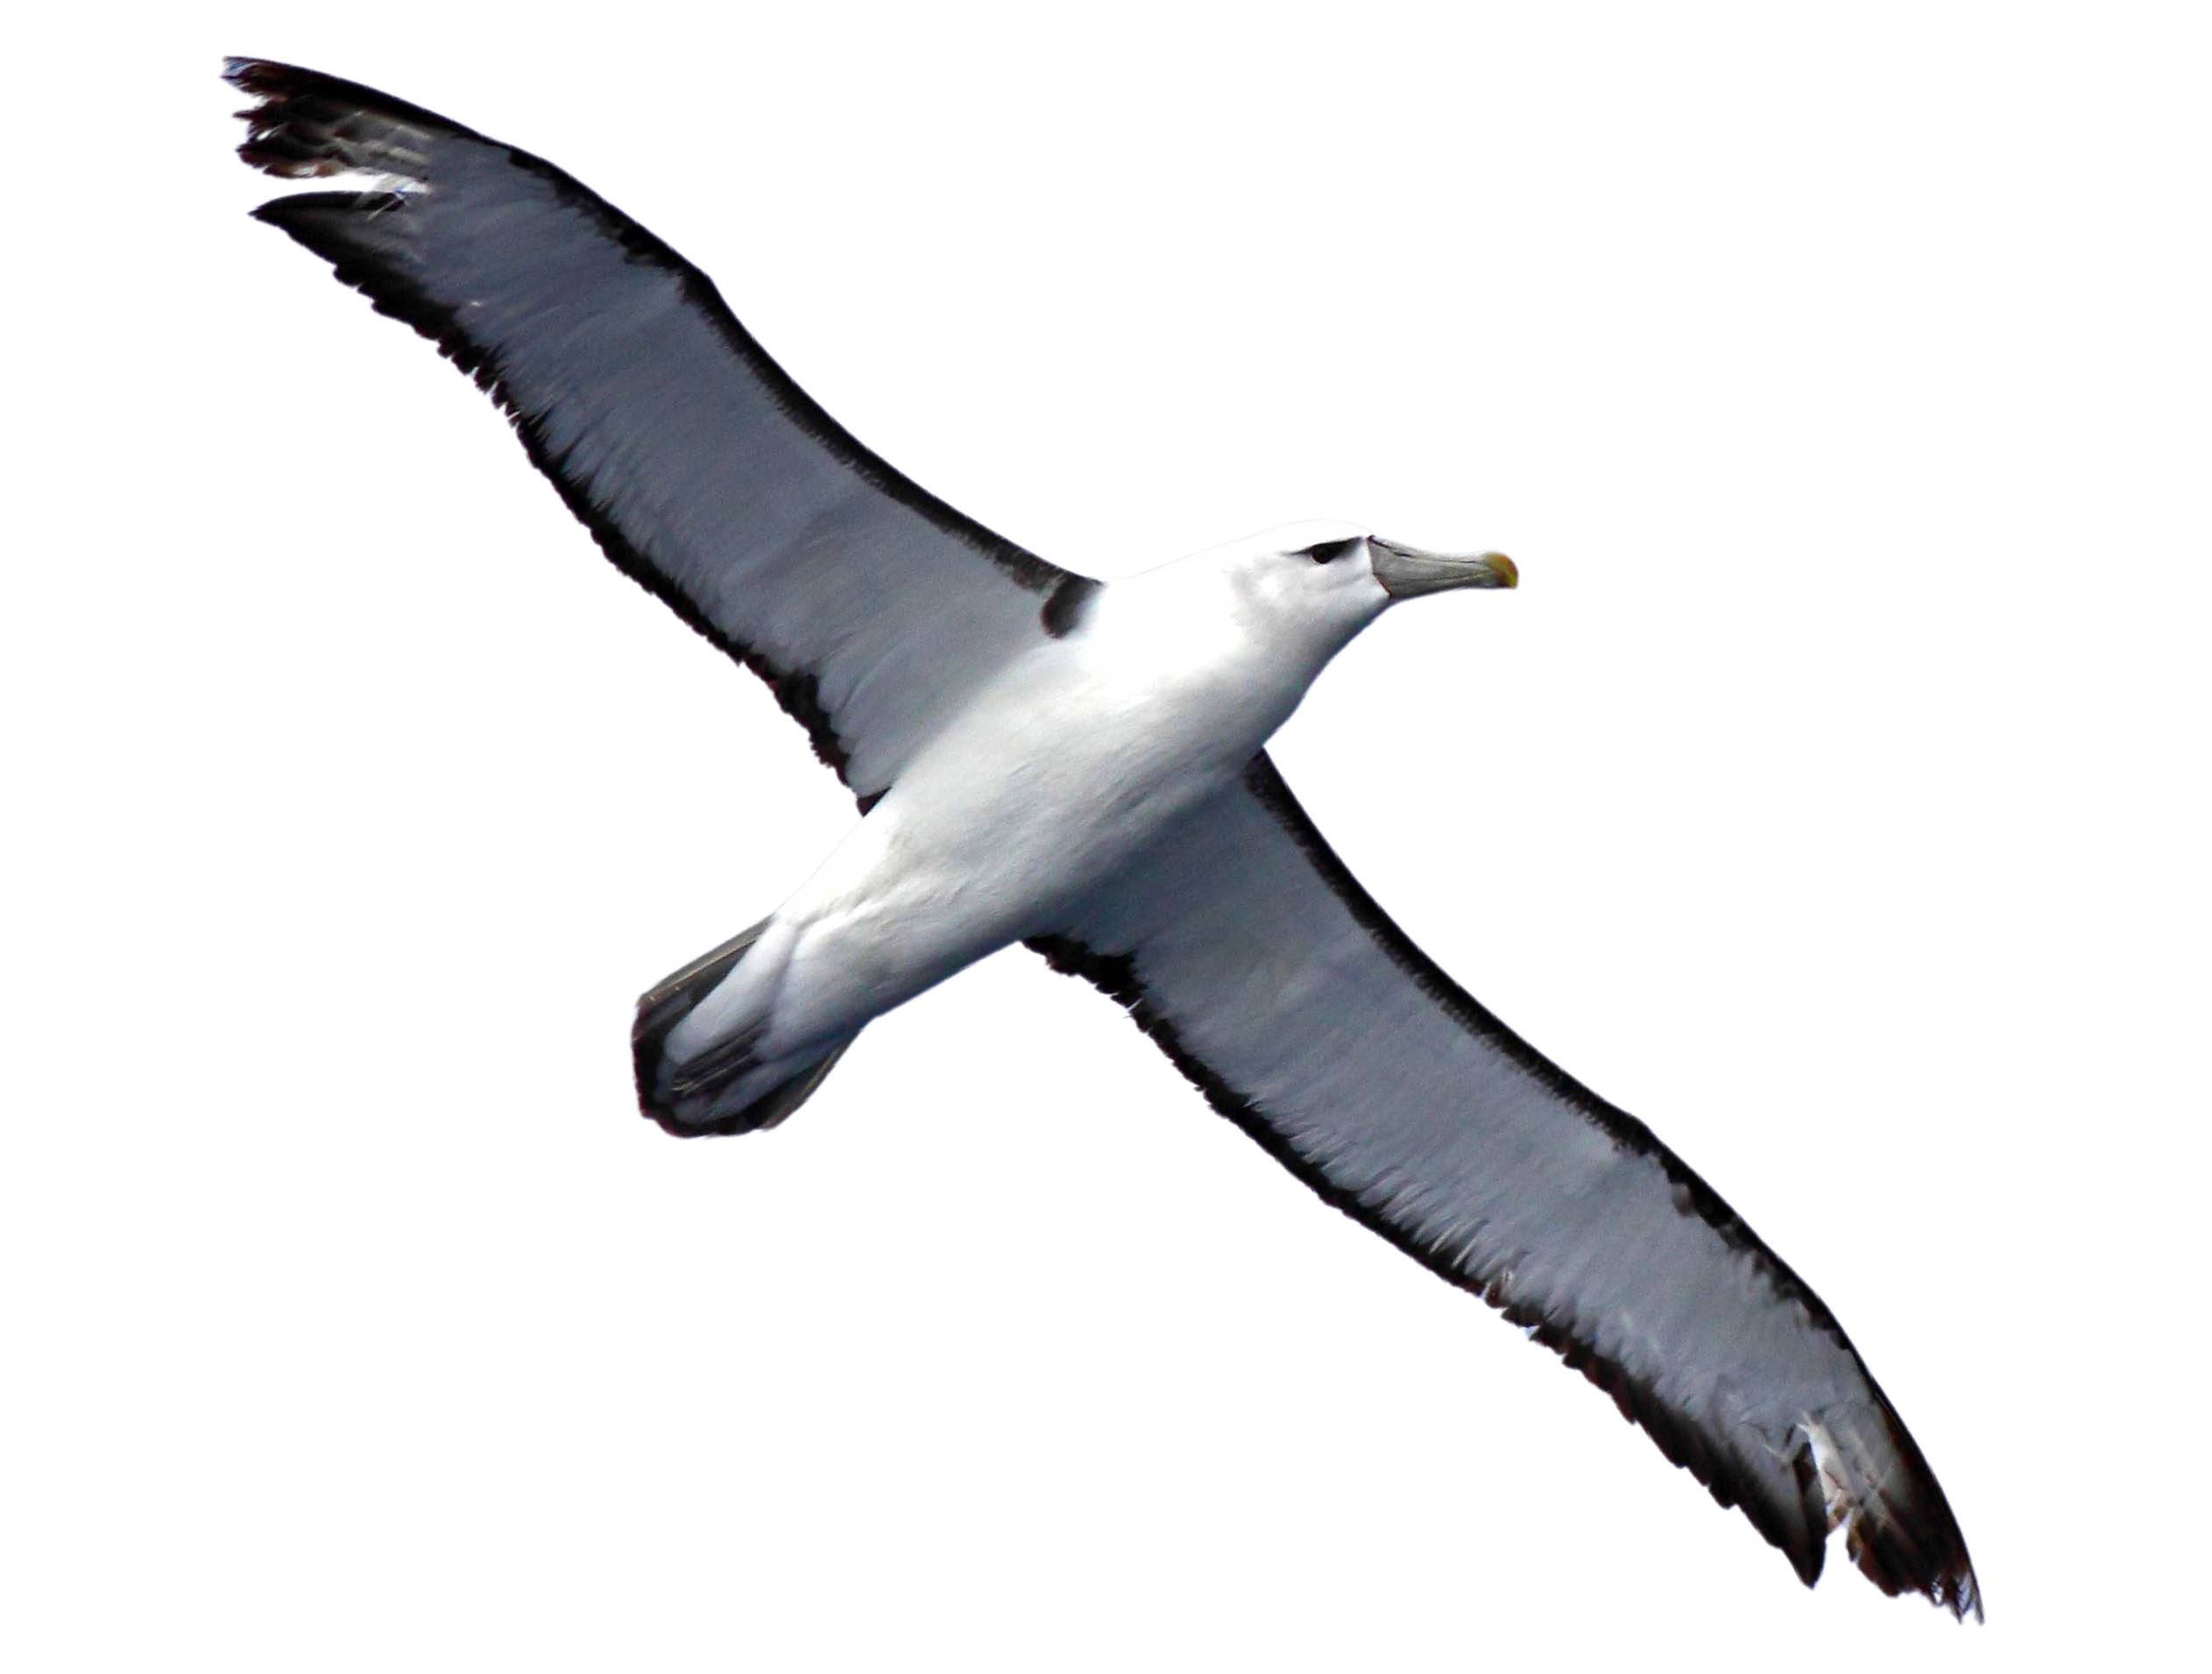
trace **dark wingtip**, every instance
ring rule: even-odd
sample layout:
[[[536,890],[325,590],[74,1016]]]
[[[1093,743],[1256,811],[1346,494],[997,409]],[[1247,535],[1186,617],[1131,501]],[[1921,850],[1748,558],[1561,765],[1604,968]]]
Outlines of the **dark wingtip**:
[[[1876,1441],[1890,1463],[1876,1480],[1843,1480],[1838,1513],[1846,1528],[1848,1556],[1867,1579],[1889,1597],[1919,1593],[1962,1621],[1970,1614],[1977,1622],[1984,1620],[1983,1596],[1958,1522],[1924,1454],[1878,1386],[1874,1389]]]
[[[251,93],[261,91],[257,83],[259,78],[280,74],[291,67],[273,61],[241,55],[226,55],[223,61],[223,79],[233,86]]]
[[[248,136],[237,148],[240,158],[253,167],[281,178],[301,179],[356,171],[368,165],[348,143],[354,117],[371,116],[385,124],[449,135],[475,137],[472,131],[439,115],[363,84],[276,60],[233,56],[223,60],[223,80],[259,102],[237,114],[248,124]]]
[[[230,55],[223,58],[223,79],[235,88],[258,97],[279,96],[291,90],[332,80],[311,70],[276,60],[242,55]]]
[[[1851,1556],[1862,1573],[1889,1597],[1918,1593],[1962,1622],[1970,1614],[1977,1624],[1985,1621],[1982,1591],[1962,1543],[1952,1529],[1954,1542],[1929,1564],[1916,1544],[1899,1551],[1879,1538],[1862,1542],[1854,1540]]]
[[[1919,1593],[1961,1622],[1970,1614],[1978,1624],[1985,1620],[1982,1593],[1961,1532],[1937,1490],[1932,1510],[1916,1528],[1883,1520],[1869,1529],[1864,1522],[1854,1522],[1847,1550],[1861,1572],[1887,1596]]]

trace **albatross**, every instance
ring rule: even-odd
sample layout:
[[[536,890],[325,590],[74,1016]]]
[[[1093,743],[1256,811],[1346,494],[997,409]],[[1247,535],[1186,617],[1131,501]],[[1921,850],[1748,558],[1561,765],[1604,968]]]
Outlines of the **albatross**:
[[[698,269],[559,167],[360,84],[268,60],[229,60],[226,77],[251,97],[244,160],[283,178],[351,177],[332,188],[280,195],[254,210],[436,346],[505,409],[530,457],[613,562],[765,682],[859,802],[859,821],[781,907],[651,988],[638,1003],[632,1044],[640,1109],[674,1135],[735,1134],[774,1127],[812,1095],[870,1020],[1015,941],[1108,993],[1209,1101],[1323,1198],[1495,1308],[1588,1378],[1724,1507],[1735,1506],[1812,1586],[1833,1529],[1873,1585],[1979,1617],[1982,1599],[1960,1529],[1927,1462],[1829,1309],[1711,1188],[1638,1120],[1582,1087],[1459,988],[1395,925],[1331,851],[1263,749],[1332,657],[1396,603],[1436,593],[1516,585],[1508,558],[1427,553],[1349,524],[1298,524],[1105,583],[1026,552],[917,486],[852,436],[767,356]]]

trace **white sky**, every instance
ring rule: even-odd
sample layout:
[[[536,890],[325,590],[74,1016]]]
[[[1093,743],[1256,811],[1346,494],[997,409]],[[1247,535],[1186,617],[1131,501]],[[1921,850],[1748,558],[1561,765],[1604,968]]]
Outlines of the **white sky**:
[[[2191,1413],[2201,1387],[2208,413],[2207,28],[2193,7],[1084,8],[664,7],[210,5],[30,25],[11,101],[12,511],[0,632],[11,797],[0,1176],[0,1660],[19,1669],[1594,1667],[2008,1668],[2156,1661],[2198,1578]],[[1579,1077],[1650,1121],[1835,1308],[1937,1466],[1977,1557],[1991,1619],[1978,1634],[1864,1586],[1836,1548],[1817,1593],[1543,1351],[1312,1198],[1218,1117],[1092,992],[1009,953],[873,1026],[811,1105],[771,1135],[679,1146],[632,1114],[625,1028],[637,991],[774,905],[853,816],[765,694],[603,562],[468,384],[244,213],[266,186],[234,164],[223,52],[283,56],[383,87],[557,160],[703,265],[773,355],[862,438],[935,491],[1052,560],[1110,575],[1292,517],[1348,517],[1414,542],[1512,552],[1524,587],[1396,611],[1331,669],[1276,752],[1311,811],[1385,906],[1478,996]]]

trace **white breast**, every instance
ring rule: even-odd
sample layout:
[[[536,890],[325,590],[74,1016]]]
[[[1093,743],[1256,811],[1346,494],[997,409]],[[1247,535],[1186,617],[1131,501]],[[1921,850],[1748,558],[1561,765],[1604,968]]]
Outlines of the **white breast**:
[[[1101,590],[1074,634],[1038,642],[919,752],[873,811],[775,916],[795,937],[775,1029],[780,1041],[835,1035],[845,1022],[896,1004],[1007,942],[1051,929],[1055,909],[1102,880],[1177,817],[1235,778],[1302,696],[1311,673],[1272,658],[1219,606],[1193,610],[1175,587],[1120,584]]]

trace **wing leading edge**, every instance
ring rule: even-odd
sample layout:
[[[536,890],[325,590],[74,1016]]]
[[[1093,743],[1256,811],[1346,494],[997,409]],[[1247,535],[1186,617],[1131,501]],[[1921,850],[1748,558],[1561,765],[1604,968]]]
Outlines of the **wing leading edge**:
[[[1106,991],[1214,1105],[1319,1195],[1450,1281],[1478,1294],[1598,1385],[1724,1506],[1737,1505],[1811,1586],[1821,1572],[1827,1534],[1841,1523],[1857,1566],[1886,1593],[1920,1592],[1960,1616],[1982,1613],[1979,1592],[1960,1529],[1926,1460],[1827,1307],[1701,1180],[1638,1121],[1583,1089],[1505,1028],[1411,943],[1348,874],[1262,754],[1236,785],[1034,950]]]
[[[241,157],[281,178],[366,176],[367,187],[279,196],[254,212],[331,264],[337,277],[431,340],[507,411],[531,458],[617,564],[766,682],[863,802],[886,788],[911,752],[1001,663],[1043,635],[1042,604],[1071,575],[1002,539],[919,488],[854,440],[766,355],[696,267],[556,167],[428,111],[359,85],[279,63],[233,59],[225,76],[256,99]]]

